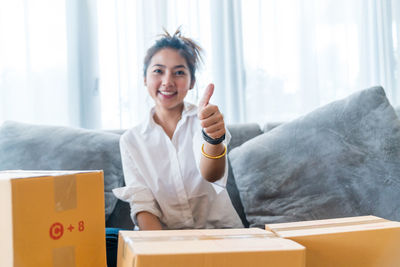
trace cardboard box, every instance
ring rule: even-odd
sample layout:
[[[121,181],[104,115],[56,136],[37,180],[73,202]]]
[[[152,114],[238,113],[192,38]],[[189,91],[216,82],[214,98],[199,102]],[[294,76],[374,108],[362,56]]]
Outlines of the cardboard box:
[[[44,266],[71,267],[101,267],[106,266],[105,233],[104,196],[103,173],[99,171],[84,172],[66,171],[61,172],[47,171],[0,171],[0,200],[2,217],[0,221],[0,266],[5,267],[18,266],[31,267]]]
[[[306,267],[323,266],[348,266],[354,267],[358,266],[367,267],[373,267],[400,266],[400,223],[386,220],[375,216],[361,216],[356,217],[322,220],[297,222],[266,225],[266,229],[275,232],[278,236],[292,240],[306,247]]]
[[[153,231],[121,231],[119,236],[118,255],[118,267],[191,267],[238,267],[249,266],[253,267],[264,266],[272,266],[276,267],[285,266],[304,266],[305,262],[305,251],[304,247],[292,241],[278,238],[271,232],[256,228],[249,229],[230,229],[208,230],[175,230]]]

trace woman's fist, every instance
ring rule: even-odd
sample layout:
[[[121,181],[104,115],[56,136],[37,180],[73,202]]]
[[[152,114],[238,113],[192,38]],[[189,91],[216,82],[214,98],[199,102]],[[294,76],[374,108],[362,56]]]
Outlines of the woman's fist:
[[[214,90],[214,84],[209,84],[206,89],[204,94],[199,103],[198,112],[198,117],[200,121],[201,126],[206,134],[213,139],[217,139],[225,134],[225,127],[224,120],[223,116],[219,110],[218,106],[210,104],[209,105],[209,101],[212,95]]]

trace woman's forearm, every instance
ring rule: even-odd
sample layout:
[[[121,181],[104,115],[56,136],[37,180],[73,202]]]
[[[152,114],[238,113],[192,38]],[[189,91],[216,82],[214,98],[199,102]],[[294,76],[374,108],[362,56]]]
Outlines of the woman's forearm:
[[[137,213],[137,221],[139,225],[138,225],[140,230],[162,230],[162,227],[160,222],[157,216],[156,216],[151,213],[144,211]]]
[[[225,160],[226,155],[220,158],[216,159],[212,159],[205,157],[207,156],[202,155],[200,162],[200,171],[203,178],[210,182],[214,182],[222,178],[224,174],[225,170],[226,158]],[[205,142],[203,149],[206,154],[215,157],[220,155],[224,153],[225,147],[222,143],[215,145],[210,144]]]

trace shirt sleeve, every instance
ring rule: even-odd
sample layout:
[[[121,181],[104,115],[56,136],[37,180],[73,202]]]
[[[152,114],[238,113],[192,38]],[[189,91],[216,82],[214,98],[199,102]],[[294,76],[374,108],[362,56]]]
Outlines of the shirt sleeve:
[[[135,163],[136,162],[133,156],[130,152],[131,147],[122,135],[120,142],[121,158],[125,182],[126,186],[118,188],[113,189],[113,192],[116,197],[121,200],[129,203],[131,208],[131,217],[134,223],[138,226],[136,215],[142,211],[146,211],[151,213],[161,219],[161,212],[156,201],[152,192],[148,187],[143,176],[142,176]]]
[[[193,149],[195,156],[196,164],[197,168],[200,173],[200,160],[202,155],[201,152],[201,148],[204,142],[205,142],[202,136],[202,134],[201,129],[197,131],[196,131],[193,137]],[[226,189],[227,180],[228,176],[228,150],[225,157],[225,171],[223,177],[212,184],[217,194],[221,192]],[[231,136],[230,132],[226,128],[225,139],[222,143],[227,147],[230,141],[231,137]]]

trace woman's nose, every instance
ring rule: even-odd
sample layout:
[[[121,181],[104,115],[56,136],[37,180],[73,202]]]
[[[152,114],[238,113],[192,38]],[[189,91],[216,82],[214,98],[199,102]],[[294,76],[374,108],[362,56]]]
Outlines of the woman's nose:
[[[173,84],[173,78],[171,74],[167,73],[166,72],[163,78],[162,83],[163,86],[167,87]]]

